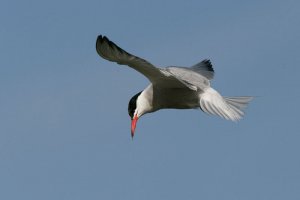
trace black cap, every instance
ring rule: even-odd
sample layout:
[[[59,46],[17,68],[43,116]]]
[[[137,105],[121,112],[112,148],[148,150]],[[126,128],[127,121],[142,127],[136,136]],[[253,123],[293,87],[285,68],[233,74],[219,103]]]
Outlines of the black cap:
[[[136,109],[136,103],[138,96],[142,93],[140,92],[138,93],[131,98],[128,105],[128,113],[131,118],[132,120],[133,118],[133,116]]]

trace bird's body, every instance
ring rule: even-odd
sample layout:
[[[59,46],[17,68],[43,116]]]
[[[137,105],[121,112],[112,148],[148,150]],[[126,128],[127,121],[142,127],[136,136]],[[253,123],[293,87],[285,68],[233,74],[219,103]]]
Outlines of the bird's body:
[[[242,118],[244,114],[243,110],[252,99],[253,98],[248,96],[238,97],[223,97],[215,90],[210,85],[210,80],[212,80],[214,76],[214,72],[210,60],[204,60],[197,64],[191,67],[173,67],[159,68],[154,66],[145,60],[128,53],[106,38],[99,35],[96,44],[96,49],[99,55],[105,59],[115,62],[122,65],[127,65],[146,76],[151,82],[149,86],[139,93],[132,97],[129,103],[128,110],[130,116],[132,120],[132,136],[133,136],[137,121],[142,115],[162,109],[170,108],[179,109],[185,109],[198,108],[207,113],[217,115],[228,120],[236,121]]]
[[[173,108],[174,109],[186,109],[195,108],[199,107],[199,101],[198,92],[185,88],[161,88],[158,86],[153,86],[151,83],[142,93],[141,95],[146,97],[145,98],[148,105],[149,104],[151,108],[148,112],[153,112],[158,110],[161,109]]]

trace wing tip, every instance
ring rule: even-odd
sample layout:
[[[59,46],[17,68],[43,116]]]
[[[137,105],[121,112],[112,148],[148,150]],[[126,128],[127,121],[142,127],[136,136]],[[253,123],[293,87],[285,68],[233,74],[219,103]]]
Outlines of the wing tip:
[[[124,53],[124,52],[128,54],[128,53],[121,48],[113,42],[108,39],[108,37],[102,35],[98,35],[96,42],[96,46],[97,52],[101,44],[102,45],[108,45],[110,48],[115,49],[116,49],[121,52]]]
[[[191,67],[192,68],[196,69],[197,70],[203,70],[207,71],[214,72],[213,66],[210,60],[211,59],[205,59],[200,62]]]
[[[101,42],[102,44],[103,39],[102,35],[98,35],[97,37],[96,44],[96,49],[99,54],[99,50],[98,52]]]
[[[204,59],[202,62],[207,68],[208,71],[214,72],[214,70],[211,62],[210,59]]]
[[[100,34],[100,35],[97,36],[96,45],[96,51],[97,51],[99,55],[101,55],[100,48],[100,46],[104,44],[105,43],[109,45],[111,47],[113,46],[112,42],[105,36],[104,36]]]
[[[109,41],[107,37],[106,36],[102,36],[101,34],[97,36],[96,45],[102,44],[104,41]]]
[[[110,41],[105,35],[101,35],[101,34],[97,36],[97,43],[100,42],[101,43],[105,41],[110,42]]]
[[[108,38],[104,35],[101,34],[97,36],[97,40],[108,40]]]

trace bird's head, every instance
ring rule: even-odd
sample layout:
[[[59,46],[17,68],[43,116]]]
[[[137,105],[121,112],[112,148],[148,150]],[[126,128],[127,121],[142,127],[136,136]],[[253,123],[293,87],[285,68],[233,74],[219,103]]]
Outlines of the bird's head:
[[[131,119],[131,135],[133,139],[134,135],[134,134],[137,122],[140,117],[148,112],[150,112],[151,108],[149,105],[148,99],[146,97],[143,92],[144,91],[142,91],[138,93],[131,98],[128,105],[128,113]]]

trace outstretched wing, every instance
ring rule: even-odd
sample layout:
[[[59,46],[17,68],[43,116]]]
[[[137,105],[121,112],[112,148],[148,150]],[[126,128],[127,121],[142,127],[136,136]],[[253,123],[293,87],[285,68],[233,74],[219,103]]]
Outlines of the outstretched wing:
[[[96,46],[96,50],[99,55],[103,58],[110,61],[115,62],[121,65],[127,65],[132,68],[141,73],[148,78],[151,82],[155,82],[155,80],[163,75],[160,70],[147,61],[143,59],[133,55],[125,51],[119,47],[111,41],[105,36],[99,35],[97,39]]]
[[[185,84],[193,86],[195,89],[196,90],[203,90],[211,85],[208,79],[202,75],[194,71],[189,68],[183,67],[167,67],[166,70],[179,80],[185,83]]]
[[[206,59],[191,67],[174,67],[176,66],[167,67],[166,70],[179,80],[183,82],[188,85],[192,86],[198,90],[203,90],[208,87],[210,86],[210,80],[213,79],[214,73],[210,60]]]
[[[185,83],[181,80],[179,80],[174,76],[166,70],[158,68],[153,65],[147,61],[131,54],[122,49],[110,40],[105,36],[99,35],[96,42],[96,50],[99,55],[103,58],[110,61],[115,62],[121,65],[127,65],[132,68],[139,72],[148,78],[153,84],[157,84],[161,87],[187,87],[191,89],[196,89],[190,85]]]

